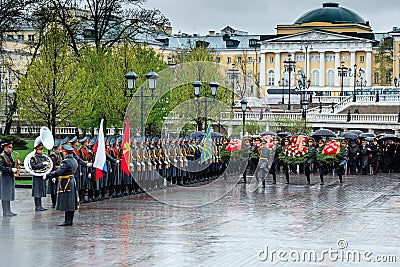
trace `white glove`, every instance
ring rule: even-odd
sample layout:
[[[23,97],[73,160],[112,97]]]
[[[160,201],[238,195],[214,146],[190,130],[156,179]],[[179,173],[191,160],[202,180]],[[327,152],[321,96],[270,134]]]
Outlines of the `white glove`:
[[[131,168],[132,167],[135,165],[132,163],[129,164]]]
[[[88,173],[88,179],[91,179],[91,173]]]
[[[87,167],[92,167],[93,165],[93,163],[88,162],[87,165]]]
[[[49,162],[45,161],[41,163],[45,166],[49,166]]]
[[[116,160],[116,163],[119,164],[120,162],[120,160]]]
[[[56,183],[56,178],[52,178],[52,182],[55,183]]]
[[[12,168],[12,172],[15,173],[17,172],[17,168]]]
[[[42,179],[45,180],[47,179],[46,175],[43,175]]]

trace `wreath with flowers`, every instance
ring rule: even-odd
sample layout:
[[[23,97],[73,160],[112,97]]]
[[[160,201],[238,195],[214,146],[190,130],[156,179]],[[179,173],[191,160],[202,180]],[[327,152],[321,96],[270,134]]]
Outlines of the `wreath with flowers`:
[[[279,159],[283,161],[284,163],[292,165],[305,163],[310,157],[311,155],[307,145],[309,139],[308,136],[302,135],[298,135],[296,136],[292,136],[289,141],[291,144],[283,147],[281,152],[279,155]]]
[[[318,153],[317,158],[318,161],[324,163],[331,163],[338,162],[343,156],[343,152],[344,154],[345,147],[340,145],[340,140],[330,140],[329,142],[319,149]]]

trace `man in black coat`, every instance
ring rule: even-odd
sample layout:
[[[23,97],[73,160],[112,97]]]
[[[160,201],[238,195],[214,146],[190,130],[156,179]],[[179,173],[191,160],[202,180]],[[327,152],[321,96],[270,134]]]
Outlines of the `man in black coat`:
[[[0,179],[0,198],[2,201],[3,217],[9,217],[17,215],[11,211],[10,206],[10,202],[15,200],[15,182],[14,175],[17,171],[17,168],[15,166],[15,162],[11,154],[13,148],[12,146],[12,142],[6,142],[1,144],[4,150],[0,157],[0,169],[2,173]]]
[[[73,155],[74,149],[70,146],[65,143],[62,147],[62,151],[64,158],[61,164],[60,168],[55,171],[50,172],[47,176],[47,178],[51,178],[58,177],[59,182],[57,188],[57,193],[56,210],[65,211],[65,219],[64,223],[59,224],[58,226],[72,226],[73,224],[74,211],[78,208],[76,185],[76,181],[74,175],[78,168],[78,163]]]

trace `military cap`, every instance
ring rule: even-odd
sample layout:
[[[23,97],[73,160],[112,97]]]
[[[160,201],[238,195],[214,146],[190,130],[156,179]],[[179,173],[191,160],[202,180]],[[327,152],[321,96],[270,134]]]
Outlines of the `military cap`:
[[[69,143],[69,137],[65,137],[61,142],[62,145],[67,143],[68,141]]]
[[[74,150],[71,146],[67,144],[63,144],[62,149],[67,150],[65,151],[72,152]]]
[[[96,135],[91,141],[89,144],[89,146],[93,146],[96,142],[98,138]]]
[[[76,137],[75,135],[70,141],[70,143],[73,143],[77,141],[78,139],[77,135]]]
[[[5,141],[1,143],[1,146],[4,147],[10,145],[14,144],[13,143],[12,141]]]
[[[87,136],[79,140],[79,143],[83,143],[89,140],[89,137]]]
[[[110,145],[114,145],[116,142],[116,138],[115,137],[111,137],[107,140],[109,140]]]
[[[118,143],[122,142],[122,136],[119,136],[117,139],[117,141]]]
[[[53,147],[58,147],[61,143],[61,142],[58,138],[54,143]]]

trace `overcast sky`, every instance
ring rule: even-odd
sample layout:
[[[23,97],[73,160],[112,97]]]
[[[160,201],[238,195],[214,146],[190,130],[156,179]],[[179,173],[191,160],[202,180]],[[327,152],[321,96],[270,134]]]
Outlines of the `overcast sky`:
[[[235,29],[249,32],[249,34],[276,34],[276,25],[283,24],[292,24],[298,18],[307,11],[322,7],[322,3],[327,2],[335,2],[355,12],[367,21],[369,21],[372,28],[375,33],[386,32],[391,31],[393,27],[400,26],[400,6],[398,0],[342,0],[340,1],[302,0],[193,0],[148,0],[146,7],[158,9],[170,20],[173,28],[173,33],[184,32],[190,34],[194,33],[203,34],[207,34],[209,30],[214,30],[218,32],[228,25]]]

